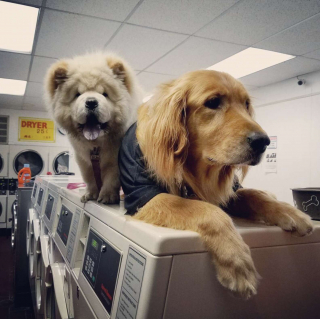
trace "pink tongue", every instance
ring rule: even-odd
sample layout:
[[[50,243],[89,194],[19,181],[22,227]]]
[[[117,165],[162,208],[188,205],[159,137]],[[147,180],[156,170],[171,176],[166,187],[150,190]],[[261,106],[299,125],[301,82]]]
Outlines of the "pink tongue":
[[[94,140],[98,138],[101,130],[100,124],[98,124],[93,126],[85,125],[83,129],[83,133],[84,137],[88,140]]]

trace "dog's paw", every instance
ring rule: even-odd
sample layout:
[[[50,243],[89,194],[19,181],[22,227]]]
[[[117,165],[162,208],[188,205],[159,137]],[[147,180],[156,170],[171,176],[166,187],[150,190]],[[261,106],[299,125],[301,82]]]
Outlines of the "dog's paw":
[[[88,202],[90,200],[96,200],[98,196],[97,194],[90,192],[86,192],[81,198],[81,202],[84,203]]]
[[[284,204],[280,206],[280,210],[277,215],[277,219],[276,224],[284,230],[292,232],[293,235],[298,236],[303,236],[311,234],[313,230],[313,225],[310,216],[302,212],[291,205]]]
[[[217,271],[217,277],[219,281],[224,287],[228,289],[236,296],[238,296],[244,299],[248,299],[257,294],[257,288],[260,277],[256,270],[252,259],[250,253],[249,247],[243,242],[243,249],[233,252],[233,258],[229,260],[219,261],[215,263]]]
[[[110,192],[106,193],[101,191],[100,193],[97,201],[104,204],[118,204],[120,201],[120,196],[119,192]]]

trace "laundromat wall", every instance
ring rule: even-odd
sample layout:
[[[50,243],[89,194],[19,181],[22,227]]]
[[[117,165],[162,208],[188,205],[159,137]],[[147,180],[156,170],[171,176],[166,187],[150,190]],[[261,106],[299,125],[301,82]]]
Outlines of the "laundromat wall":
[[[28,117],[37,118],[52,119],[51,115],[47,112],[26,110],[17,110],[5,109],[4,106],[0,105],[0,115],[4,115],[9,116],[9,125],[8,144],[13,145],[26,146],[27,150],[28,146],[50,148],[55,147],[64,148],[69,151],[69,156],[70,160],[69,165],[69,170],[80,176],[80,171],[78,166],[75,161],[74,157],[74,153],[73,149],[70,144],[67,137],[62,135],[58,132],[56,126],[56,137],[54,143],[28,142],[24,142],[18,141],[18,129],[19,117]],[[52,171],[51,167],[49,167],[49,171],[53,172]],[[41,172],[44,174],[48,172]],[[47,160],[49,162],[49,156]],[[11,165],[11,163],[8,164]]]
[[[300,78],[305,80],[305,85],[298,86],[298,79],[294,78],[258,89],[252,92],[252,98],[255,106],[256,120],[268,134],[270,136],[277,136],[277,148],[273,150],[268,150],[276,153],[277,162],[276,167],[276,172],[268,172],[266,166],[266,158],[264,158],[260,165],[251,168],[243,184],[247,187],[256,188],[269,191],[276,195],[278,199],[293,204],[293,200],[291,188],[300,187],[319,187],[320,175],[319,165],[320,159],[320,72],[314,72]]]

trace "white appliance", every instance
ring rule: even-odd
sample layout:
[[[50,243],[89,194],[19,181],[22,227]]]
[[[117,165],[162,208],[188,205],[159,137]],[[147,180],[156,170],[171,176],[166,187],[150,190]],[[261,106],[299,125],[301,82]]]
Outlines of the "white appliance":
[[[3,178],[0,178],[0,228],[7,228],[7,179]]]
[[[7,204],[7,228],[12,228],[12,224],[15,223],[17,223],[17,216],[18,218],[17,214],[15,215],[16,208],[17,202],[16,196],[17,184],[17,179],[10,178],[9,180],[8,178],[8,190],[7,195],[8,193]],[[14,220],[14,216],[16,219],[16,220]]]
[[[72,316],[76,319],[104,318],[169,319],[220,318],[266,319],[271,318],[317,318],[320,310],[320,304],[316,298],[320,293],[320,222],[314,222],[315,229],[313,235],[302,238],[297,238],[279,228],[235,221],[236,226],[246,243],[250,246],[253,258],[258,271],[262,277],[256,296],[247,301],[235,298],[217,282],[215,270],[210,258],[197,233],[158,227],[137,221],[125,215],[125,211],[122,205],[105,206],[92,201],[87,202],[83,208],[76,204],[81,192],[61,188],[58,192],[57,217],[52,230],[51,243],[49,238],[49,258],[52,276],[46,287],[54,287],[46,297],[46,309],[54,309],[56,318],[66,318]],[[74,228],[77,209],[81,219],[82,209],[82,222]],[[50,246],[55,247],[55,257],[50,251]],[[64,219],[56,231],[61,215]],[[69,247],[73,247],[68,258]],[[83,308],[81,312],[79,301]]]
[[[7,228],[6,217],[7,219],[7,196],[1,195],[0,196],[0,228]]]
[[[69,161],[69,148],[67,147],[50,147],[49,152],[49,166],[48,170],[54,174],[69,172],[69,166],[70,168]]]
[[[9,150],[9,146],[7,145],[0,145],[0,176],[7,177],[8,175],[8,166]]]
[[[28,146],[20,146],[9,145],[9,178],[17,178],[17,175],[20,169],[24,168],[24,164],[30,164],[31,173],[33,177],[39,174],[46,174],[48,170],[48,165],[49,147],[44,146],[40,147]]]

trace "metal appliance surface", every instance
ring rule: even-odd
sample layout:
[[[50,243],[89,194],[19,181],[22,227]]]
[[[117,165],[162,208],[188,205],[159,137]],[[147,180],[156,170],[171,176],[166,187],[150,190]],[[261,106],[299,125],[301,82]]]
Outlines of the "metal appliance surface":
[[[19,186],[17,190],[17,227],[15,239],[14,258],[14,303],[15,307],[28,307],[31,303],[31,294],[29,285],[28,266],[28,258],[26,252],[26,238],[27,218],[29,211],[32,205],[31,200],[31,194],[33,186],[33,182],[26,185]]]

